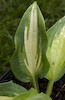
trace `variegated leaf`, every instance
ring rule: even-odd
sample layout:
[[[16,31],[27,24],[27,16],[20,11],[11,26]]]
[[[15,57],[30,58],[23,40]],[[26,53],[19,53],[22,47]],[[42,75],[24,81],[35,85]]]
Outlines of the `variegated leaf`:
[[[16,32],[15,39],[15,52],[13,56],[12,55],[11,66],[13,67],[11,67],[14,74],[18,79],[25,82],[29,82],[31,80],[31,76],[32,77],[38,76],[41,72],[42,76],[41,74],[40,77],[44,77],[48,71],[49,68],[49,64],[45,56],[46,51],[47,47],[47,38],[46,34],[45,27],[44,19],[39,8],[40,7],[38,7],[36,2],[34,2],[26,11],[23,16],[20,23],[18,28]],[[48,64],[48,66],[45,66],[45,63]]]
[[[53,27],[50,28],[47,32],[48,37],[49,41],[47,52],[46,54],[50,64],[50,68],[48,74],[47,73],[46,78],[50,79],[49,80],[53,79],[53,81],[56,81],[62,77],[65,72],[65,16],[55,24],[54,23]]]

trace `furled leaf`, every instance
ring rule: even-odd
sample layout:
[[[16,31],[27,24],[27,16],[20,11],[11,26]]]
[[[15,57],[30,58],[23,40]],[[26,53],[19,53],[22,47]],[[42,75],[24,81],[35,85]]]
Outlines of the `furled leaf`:
[[[33,88],[31,88],[28,92],[21,94],[13,98],[12,100],[28,100],[35,95],[39,93]]]
[[[52,100],[49,96],[43,93],[39,93],[41,94],[38,94],[32,97],[30,100]]]
[[[48,39],[49,43],[48,44],[48,48],[46,53],[48,60],[50,64],[50,68],[48,74],[47,73],[46,78],[50,80],[53,79],[53,81],[57,81],[58,80],[62,77],[65,72],[65,16],[62,18],[57,22],[47,31]]]
[[[27,92],[27,90],[23,87],[17,84],[12,82],[13,81],[9,81],[9,82],[0,83],[0,96],[11,96],[9,97],[14,96],[15,96],[19,94]],[[0,100],[1,100],[1,99],[0,98]]]
[[[11,61],[11,65],[12,71],[14,74],[20,81],[27,82],[31,81],[31,77],[38,76],[38,74],[41,78],[45,76],[48,71],[49,67],[49,64],[46,58],[46,54],[45,56],[47,45],[47,38],[46,34],[45,27],[44,19],[39,8],[40,7],[38,7],[36,2],[34,2],[26,11],[23,16],[16,32],[15,39],[15,51],[12,57]]]

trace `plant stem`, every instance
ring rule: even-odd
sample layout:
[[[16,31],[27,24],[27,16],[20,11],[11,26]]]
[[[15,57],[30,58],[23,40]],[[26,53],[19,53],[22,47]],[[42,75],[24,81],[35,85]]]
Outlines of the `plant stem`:
[[[50,96],[52,91],[53,85],[53,80],[49,80],[49,81],[46,92],[47,95]]]
[[[39,92],[38,81],[38,77],[37,79],[34,75],[32,78],[32,84],[35,89]]]

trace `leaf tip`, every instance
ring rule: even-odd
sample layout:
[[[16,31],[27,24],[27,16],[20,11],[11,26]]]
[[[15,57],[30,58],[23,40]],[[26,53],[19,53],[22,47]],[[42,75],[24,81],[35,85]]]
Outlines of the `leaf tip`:
[[[37,1],[34,1],[33,4],[37,4]]]

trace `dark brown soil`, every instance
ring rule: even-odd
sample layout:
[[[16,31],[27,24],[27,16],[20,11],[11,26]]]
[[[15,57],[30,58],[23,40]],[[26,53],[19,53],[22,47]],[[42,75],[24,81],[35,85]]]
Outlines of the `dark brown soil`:
[[[54,83],[52,92],[51,96],[52,100],[65,100],[65,74],[60,80]],[[2,82],[6,82],[12,80],[14,80],[12,81],[24,87],[28,90],[32,87],[31,83],[26,83],[22,82],[15,78],[15,77],[12,73]],[[39,79],[38,81],[39,85],[39,88],[40,92],[44,92],[45,93],[48,83],[48,80],[44,78],[43,79]]]

